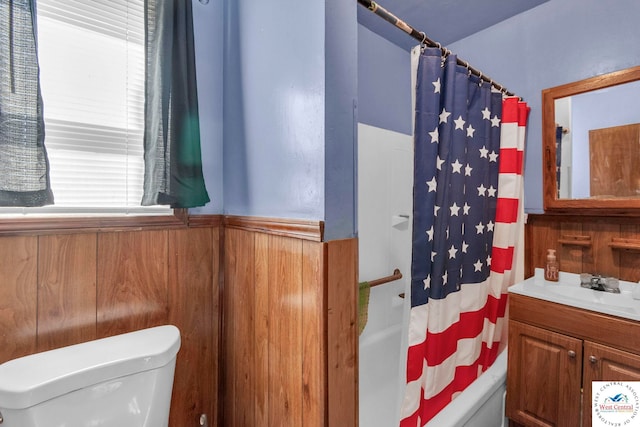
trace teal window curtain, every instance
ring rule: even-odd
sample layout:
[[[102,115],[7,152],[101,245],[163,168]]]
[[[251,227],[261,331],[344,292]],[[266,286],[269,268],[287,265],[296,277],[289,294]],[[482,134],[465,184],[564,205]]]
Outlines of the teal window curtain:
[[[144,143],[145,157],[145,168],[143,205],[169,205],[174,208],[185,208],[202,206],[210,200],[206,190],[202,170],[196,77],[192,9],[191,0],[145,0],[146,50],[145,121]]]
[[[0,0],[0,201],[0,206],[13,206],[32,207],[53,204],[53,196],[50,185],[49,172],[49,164],[44,143],[43,105],[39,81],[39,69],[37,51],[35,0]]]

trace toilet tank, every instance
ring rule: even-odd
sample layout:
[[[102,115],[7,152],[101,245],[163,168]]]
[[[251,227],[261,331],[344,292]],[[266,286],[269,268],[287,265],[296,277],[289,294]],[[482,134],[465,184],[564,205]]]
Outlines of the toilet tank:
[[[166,325],[133,332],[39,353],[13,360],[0,365],[0,412],[3,418],[2,427],[167,427],[176,358],[180,345],[180,332],[175,326]]]

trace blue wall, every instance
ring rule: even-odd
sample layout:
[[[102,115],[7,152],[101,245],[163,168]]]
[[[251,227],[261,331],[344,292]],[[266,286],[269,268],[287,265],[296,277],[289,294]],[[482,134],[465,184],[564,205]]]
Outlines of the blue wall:
[[[363,123],[411,134],[409,54],[356,24],[356,3],[327,0],[323,2],[226,0],[212,0],[206,7],[194,0],[204,171],[212,203],[194,212],[326,220],[327,239],[348,237],[356,233],[355,206],[355,114]],[[525,209],[529,212],[542,212],[541,115],[541,91],[545,88],[640,64],[640,33],[637,26],[640,4],[637,0],[618,0],[614,3],[597,0],[553,0],[448,46],[461,57],[525,99],[531,107],[525,166]]]
[[[357,1],[333,0],[325,0],[325,120],[324,124],[325,138],[324,178],[325,182],[325,240],[353,237],[357,235],[357,56],[358,49],[357,40]]]
[[[524,99],[532,109],[529,118],[526,153],[525,176],[525,211],[532,213],[543,213],[542,202],[541,90],[547,88],[640,64],[640,30],[637,25],[640,14],[640,2],[636,0],[619,0],[615,2],[603,2],[599,0],[552,0],[448,46],[453,52]],[[403,118],[405,107],[410,101],[410,95],[400,95],[409,84],[409,59],[403,59],[403,51],[363,27],[359,27],[359,87],[360,121],[372,125],[407,133],[410,127]],[[389,84],[387,92],[380,92],[378,88]]]
[[[358,121],[365,124],[412,135],[411,77],[410,72],[410,53],[400,48],[360,24],[358,30]]]
[[[530,213],[543,213],[542,190],[541,93],[543,89],[626,68],[640,64],[640,30],[637,23],[640,12],[640,2],[636,0],[618,0],[614,2],[605,2],[598,0],[552,0],[537,7],[453,44],[448,47],[471,64],[525,99],[531,108],[527,140],[525,168],[525,210]]]
[[[211,202],[204,207],[189,210],[194,214],[219,214],[223,212],[224,201],[223,196],[223,112],[222,108],[223,92],[223,10],[222,0],[213,0],[207,5],[203,5],[197,0],[192,0],[193,8],[196,55],[196,70],[197,74],[203,172]]]
[[[325,220],[325,240],[354,236],[356,232],[355,215],[355,131],[354,108],[356,97],[356,3],[331,0],[320,2],[302,2],[295,0],[260,2],[249,0],[226,0],[225,4],[223,130],[224,147],[223,152],[224,214],[237,215]]]

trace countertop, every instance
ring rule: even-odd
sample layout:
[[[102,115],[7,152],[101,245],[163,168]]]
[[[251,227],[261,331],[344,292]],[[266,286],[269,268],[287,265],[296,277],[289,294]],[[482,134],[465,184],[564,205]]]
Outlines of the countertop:
[[[509,292],[557,303],[633,320],[640,321],[640,300],[632,299],[632,290],[640,284],[619,280],[620,294],[598,291],[580,287],[580,278],[579,274],[560,272],[558,282],[545,281],[543,269],[535,269],[535,276],[509,287]]]

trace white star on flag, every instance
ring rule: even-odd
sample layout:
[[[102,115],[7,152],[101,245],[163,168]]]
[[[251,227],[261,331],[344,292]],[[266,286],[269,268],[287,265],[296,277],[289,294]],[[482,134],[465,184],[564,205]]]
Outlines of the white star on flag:
[[[439,77],[435,82],[432,82],[433,86],[434,84],[434,93],[440,93],[441,89],[441,82]]]
[[[437,189],[437,181],[435,177],[435,175],[431,180],[426,183],[427,184],[429,188],[429,192],[435,192]]]
[[[431,278],[429,274],[426,279],[423,280],[424,288],[426,291],[430,286]]]
[[[500,125],[500,120],[497,115],[493,115],[495,116],[491,119],[492,127],[499,127]]]
[[[479,148],[480,153],[480,157],[483,158],[488,158],[488,151],[484,145],[480,150]]]
[[[442,112],[439,116],[439,122],[442,123],[447,123],[449,117],[451,113],[447,112],[444,107],[442,111]]]
[[[434,229],[432,225],[430,229],[426,231],[427,236],[428,234],[429,240],[429,241],[433,241],[434,231]]]
[[[461,173],[462,164],[461,164],[457,158],[455,162],[451,164],[452,168],[452,173]]]
[[[429,131],[429,135],[431,136],[431,143],[435,143],[439,142],[439,131],[437,127],[434,131],[430,132]]]
[[[448,252],[449,252],[449,258],[451,259],[455,258],[458,250],[452,245]]]
[[[465,122],[466,124],[465,120],[463,120],[462,116],[459,116],[458,119],[454,120],[455,125],[455,129],[459,129],[463,130],[464,128]]]
[[[475,130],[470,124],[467,128],[467,136],[469,137],[473,137],[474,135]]]

